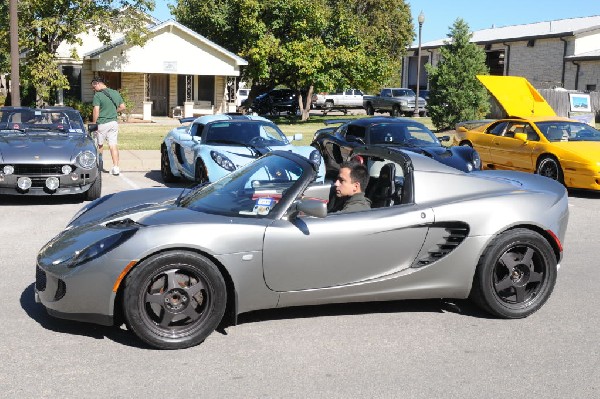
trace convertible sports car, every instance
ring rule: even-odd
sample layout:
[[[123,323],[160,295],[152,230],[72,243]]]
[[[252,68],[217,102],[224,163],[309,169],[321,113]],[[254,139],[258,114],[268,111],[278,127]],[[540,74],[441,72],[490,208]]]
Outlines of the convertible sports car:
[[[179,176],[202,183],[215,181],[229,173],[272,150],[286,150],[295,152],[320,163],[321,155],[311,146],[295,146],[290,144],[290,140],[302,140],[302,134],[297,134],[290,138],[286,137],[276,125],[269,120],[259,116],[231,114],[206,115],[196,119],[190,118],[182,118],[182,123],[192,121],[190,125],[177,127],[168,133],[161,147],[161,172],[164,182],[174,182]],[[320,179],[324,178],[325,167],[320,166]]]
[[[141,340],[156,348],[177,349],[199,344],[219,325],[235,325],[238,314],[259,309],[332,303],[428,298],[470,298],[493,315],[503,318],[523,318],[538,310],[550,296],[556,280],[568,218],[568,199],[565,187],[544,177],[516,172],[488,171],[465,173],[417,153],[382,147],[361,147],[354,151],[367,165],[376,188],[372,192],[373,209],[352,213],[326,213],[332,183],[315,182],[319,170],[314,162],[288,151],[274,151],[211,184],[193,189],[157,188],[125,191],[103,197],[83,207],[63,231],[41,249],[37,258],[35,296],[52,316],[108,325],[125,323]]]
[[[440,140],[423,124],[407,118],[377,116],[345,121],[340,121],[344,123],[335,129],[329,126],[316,132],[311,145],[318,149],[321,153],[325,162],[327,175],[332,178],[336,174],[340,164],[348,159],[354,148],[365,145],[370,145],[401,148],[423,154],[445,164],[467,172],[480,169],[480,159],[476,151],[467,147],[451,147],[447,148],[441,145]],[[440,139],[446,141],[450,140],[450,136],[445,136]]]
[[[79,112],[69,107],[50,107],[42,109],[34,109],[26,107],[0,107],[0,194],[25,195],[56,195],[79,194],[89,201],[100,197],[102,183],[96,145],[92,137],[87,133]],[[90,130],[95,129],[97,125],[90,125]]]
[[[549,177],[562,183],[571,188],[600,190],[600,131],[584,123],[562,117],[558,117],[537,91],[524,78],[503,76],[481,76],[480,79],[503,107],[510,118],[482,122],[468,121],[458,124],[453,144],[473,147],[480,153],[483,169],[500,169],[515,170],[538,174]]]

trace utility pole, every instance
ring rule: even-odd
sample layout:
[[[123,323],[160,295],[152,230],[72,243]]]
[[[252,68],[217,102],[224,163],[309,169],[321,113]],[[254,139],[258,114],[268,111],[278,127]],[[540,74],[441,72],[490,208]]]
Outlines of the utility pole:
[[[12,106],[21,106],[20,91],[19,58],[20,54],[18,40],[18,0],[9,0],[10,32],[10,43],[11,65],[11,79],[10,83],[11,103]]]

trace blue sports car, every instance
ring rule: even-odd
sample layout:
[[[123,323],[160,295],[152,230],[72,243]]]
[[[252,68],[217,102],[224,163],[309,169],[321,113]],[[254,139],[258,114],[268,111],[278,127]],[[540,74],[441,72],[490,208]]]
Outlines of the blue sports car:
[[[204,116],[194,119],[183,118],[182,122],[193,121],[190,125],[177,127],[168,133],[161,147],[161,172],[164,182],[171,182],[181,177],[201,183],[215,181],[257,158],[273,150],[287,150],[301,155],[319,164],[318,180],[323,181],[325,174],[325,168],[320,153],[312,146],[293,146],[289,140],[301,140],[303,135],[297,134],[288,139],[276,125],[266,118],[250,115],[217,114]]]

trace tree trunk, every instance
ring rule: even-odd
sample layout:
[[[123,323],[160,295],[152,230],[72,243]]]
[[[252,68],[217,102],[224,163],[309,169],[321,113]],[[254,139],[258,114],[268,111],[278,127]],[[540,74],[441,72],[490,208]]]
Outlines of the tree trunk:
[[[304,121],[308,120],[310,115],[309,115],[311,107],[312,97],[314,88],[311,84],[307,93],[306,100],[303,105],[302,96],[299,96],[301,115],[301,120]]]

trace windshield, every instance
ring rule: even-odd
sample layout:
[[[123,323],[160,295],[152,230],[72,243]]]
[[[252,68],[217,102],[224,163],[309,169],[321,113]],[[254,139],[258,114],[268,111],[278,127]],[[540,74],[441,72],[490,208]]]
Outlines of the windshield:
[[[416,95],[416,93],[411,89],[392,89],[392,96],[395,97],[410,96],[415,97]]]
[[[258,218],[267,216],[275,209],[286,192],[296,184],[300,184],[299,180],[304,174],[313,173],[309,167],[305,171],[301,165],[287,158],[274,154],[269,154],[235,171],[210,185],[202,187],[191,193],[182,200],[181,205],[183,207],[202,212],[226,216],[237,216]]]
[[[407,123],[383,123],[372,125],[369,131],[369,144],[383,144],[390,145],[395,144],[410,147],[417,146],[440,145],[439,141],[435,135],[426,127],[422,124],[406,122]]]
[[[77,111],[73,110],[45,110],[24,108],[22,109],[5,109],[1,110],[0,121],[0,130],[6,131],[9,130],[16,130],[26,132],[55,132],[84,133],[83,123]]]
[[[600,141],[600,131],[582,122],[558,121],[553,121],[551,122],[539,122],[536,124],[538,128],[547,139],[552,142],[567,141]]]
[[[205,144],[216,144],[254,146],[283,146],[289,144],[287,138],[275,124],[265,121],[221,121],[210,124],[205,130],[203,140]]]

